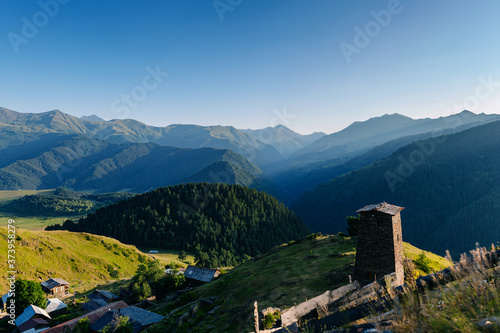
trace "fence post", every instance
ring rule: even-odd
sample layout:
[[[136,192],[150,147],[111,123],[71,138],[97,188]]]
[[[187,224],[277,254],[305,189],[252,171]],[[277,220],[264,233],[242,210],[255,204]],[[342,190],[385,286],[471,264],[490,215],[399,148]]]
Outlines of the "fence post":
[[[255,332],[258,333],[259,333],[259,322],[258,309],[258,305],[256,300],[254,303],[254,316]]]

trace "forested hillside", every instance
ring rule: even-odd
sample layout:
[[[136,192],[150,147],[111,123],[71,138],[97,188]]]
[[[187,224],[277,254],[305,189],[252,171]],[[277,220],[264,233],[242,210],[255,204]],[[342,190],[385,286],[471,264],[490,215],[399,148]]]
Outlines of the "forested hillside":
[[[402,213],[403,232],[404,240],[422,248],[441,254],[447,249],[459,253],[475,247],[476,242],[486,246],[499,241],[500,227],[498,220],[500,209],[500,122],[495,122],[454,134],[416,142],[400,149],[387,158],[323,184],[302,196],[293,208],[306,222],[314,230],[330,233],[345,230],[346,216],[355,215],[355,211],[365,205],[384,201],[405,207]]]
[[[100,209],[75,223],[66,220],[62,228],[72,231],[83,231],[115,238],[125,243],[139,246],[156,247],[194,252],[198,264],[204,266],[230,266],[235,265],[250,257],[264,252],[276,245],[301,237],[309,230],[299,218],[276,199],[268,194],[236,185],[214,184],[186,184],[161,188]]]
[[[378,160],[389,156],[397,150],[410,144],[413,142],[443,135],[447,135],[460,132],[479,125],[481,123],[475,122],[470,122],[463,125],[446,129],[401,137],[382,144],[360,155],[349,159],[343,162],[343,158],[333,158],[314,164],[309,165],[303,168],[298,168],[289,170],[285,170],[275,175],[272,179],[279,187],[290,203],[294,203],[302,194],[311,190],[318,185],[352,171],[366,166]],[[462,112],[462,116],[468,113]]]
[[[0,150],[0,189],[6,190],[29,189],[47,189],[62,186],[76,190],[101,193],[122,191],[143,192],[159,187],[181,183],[192,177],[197,181],[234,183],[256,188],[275,194],[277,191],[261,170],[244,158],[233,151],[209,148],[191,149],[161,146],[153,143],[132,143],[116,144],[83,135],[66,135],[50,133],[32,137],[18,135],[15,143]],[[1,133],[0,138],[8,137],[9,133]],[[220,169],[220,162],[225,162],[224,169]]]

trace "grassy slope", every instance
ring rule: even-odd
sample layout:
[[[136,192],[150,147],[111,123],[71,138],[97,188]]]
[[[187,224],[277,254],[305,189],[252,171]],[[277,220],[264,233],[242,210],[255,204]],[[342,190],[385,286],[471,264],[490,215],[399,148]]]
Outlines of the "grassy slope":
[[[321,294],[327,290],[331,290],[348,283],[348,276],[353,274],[355,255],[355,243],[352,239],[335,236],[327,236],[311,240],[305,240],[292,245],[283,245],[257,259],[248,261],[211,283],[198,288],[196,292],[199,296],[204,297],[214,296],[225,299],[224,304],[211,316],[199,319],[204,321],[195,328],[191,327],[187,331],[200,332],[232,332],[250,330],[253,317],[253,302],[258,301],[260,310],[270,306],[285,309]],[[431,267],[437,271],[450,265],[445,259],[431,253],[426,252],[427,257],[431,260]],[[404,247],[407,256],[414,260],[422,251],[405,242]],[[186,311],[179,311],[172,315],[174,323]],[[159,313],[166,314],[171,307],[167,305],[163,308],[158,308]],[[174,329],[174,325],[156,329]]]
[[[2,204],[6,204],[20,197],[27,195],[46,194],[46,195],[55,193],[55,189],[51,189],[49,190],[21,190],[17,191],[11,190],[1,190],[0,193],[0,203]]]
[[[182,263],[178,258],[178,256],[181,251],[174,250],[170,250],[158,248],[151,248],[139,247],[140,252],[149,253],[150,250],[157,250],[159,253],[152,254],[148,254],[151,258],[167,262],[173,262],[177,263],[181,267],[186,267],[188,266],[187,262],[194,263],[195,259],[193,253],[187,253],[186,259]]]
[[[75,233],[64,231],[39,231],[17,230],[17,235],[22,238],[16,242],[16,262],[18,273],[17,277],[39,281],[43,281],[51,277],[59,277],[71,283],[70,290],[81,292],[89,289],[99,284],[106,283],[112,280],[107,266],[117,268],[120,278],[132,276],[140,263],[139,258],[142,254],[133,246],[123,244],[111,238],[80,233]],[[0,227],[0,270],[4,272],[8,271],[7,266],[7,231],[6,227]],[[0,290],[3,294],[7,289],[6,279],[0,279]]]

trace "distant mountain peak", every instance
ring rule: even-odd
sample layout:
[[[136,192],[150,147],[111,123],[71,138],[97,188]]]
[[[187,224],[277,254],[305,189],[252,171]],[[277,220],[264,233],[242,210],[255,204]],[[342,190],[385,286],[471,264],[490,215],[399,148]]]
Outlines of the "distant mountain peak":
[[[379,118],[400,118],[413,120],[413,118],[407,116],[399,113],[394,113],[390,114],[385,114],[380,117],[375,117],[370,119]]]
[[[44,114],[42,113],[49,114],[59,114],[68,115],[62,112],[62,111],[58,109],[53,109],[55,110],[51,110],[46,112],[41,113]]]
[[[105,122],[105,120],[94,114],[94,115],[87,116],[85,115],[81,117],[79,117],[83,120],[99,122]]]
[[[463,110],[462,112],[458,113],[458,115],[465,116],[473,116],[477,115],[477,114],[471,111],[467,110]]]

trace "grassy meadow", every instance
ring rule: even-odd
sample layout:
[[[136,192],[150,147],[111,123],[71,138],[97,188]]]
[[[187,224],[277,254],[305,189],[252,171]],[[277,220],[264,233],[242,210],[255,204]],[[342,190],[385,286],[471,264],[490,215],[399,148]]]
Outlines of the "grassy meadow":
[[[111,238],[83,233],[75,233],[64,231],[33,231],[21,229],[17,229],[16,254],[15,254],[17,277],[39,281],[43,281],[52,277],[62,278],[71,284],[70,290],[74,292],[83,292],[98,285],[111,283],[112,281],[133,276],[139,264],[146,260],[146,255],[142,253],[134,246],[123,244],[116,240]],[[7,266],[7,227],[0,227],[0,253],[0,268],[4,273],[10,270]],[[0,291],[4,293],[7,289],[6,279],[0,279]],[[159,258],[163,265],[169,263],[169,261]]]
[[[42,230],[49,225],[54,224],[59,224],[69,218],[77,219],[82,215],[54,216],[45,216],[25,214],[17,213],[13,214],[12,212],[6,210],[4,206],[21,197],[28,195],[47,195],[54,194],[55,189],[49,189],[47,190],[14,190],[8,191],[6,190],[0,191],[0,227],[7,226],[7,222],[10,218],[16,221],[16,226],[23,229],[32,230]]]
[[[157,248],[149,248],[139,247],[138,249],[142,252],[148,255],[150,258],[159,260],[163,262],[172,262],[176,264],[180,267],[187,267],[189,263],[194,264],[195,260],[194,255],[188,252],[185,261],[180,261],[178,258],[180,251],[174,250],[169,250]],[[151,254],[148,252],[155,249],[158,253]]]
[[[252,259],[224,274],[219,279],[195,289],[196,297],[206,297],[215,296],[221,300],[220,306],[212,316],[200,315],[184,325],[178,332],[216,332],[208,327],[217,327],[217,332],[235,332],[250,330],[253,322],[253,302],[258,300],[259,310],[268,307],[278,307],[284,310],[325,292],[339,287],[349,282],[349,275],[353,275],[356,244],[354,240],[348,237],[334,236],[321,236],[314,239],[307,239],[282,245],[264,255]],[[158,326],[150,328],[148,332],[162,332],[178,329],[177,324],[178,319],[185,311],[181,310],[176,312]],[[433,271],[443,269],[450,265],[447,259],[425,252]],[[405,243],[404,247],[406,255],[412,260],[417,258],[423,251]],[[172,304],[167,304],[154,311],[164,315],[176,307]],[[427,274],[419,271],[420,276]]]

